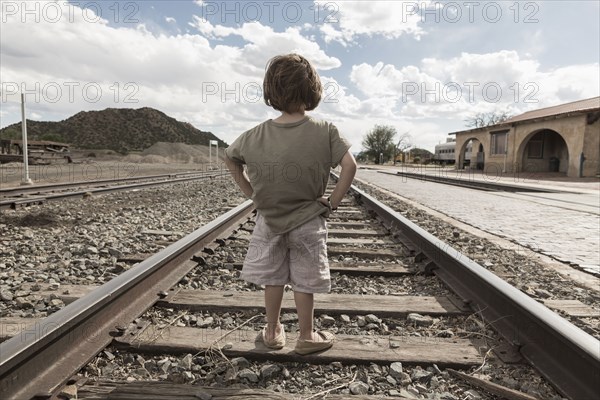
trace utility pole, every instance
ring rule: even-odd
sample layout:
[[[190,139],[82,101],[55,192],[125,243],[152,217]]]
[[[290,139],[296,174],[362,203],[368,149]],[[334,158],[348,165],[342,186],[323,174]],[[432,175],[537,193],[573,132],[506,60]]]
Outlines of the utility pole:
[[[24,173],[21,185],[25,186],[26,185],[32,185],[33,183],[29,176],[28,156],[27,133],[26,121],[25,102],[25,94],[21,92],[21,100],[22,122],[22,146],[24,169]]]
[[[216,164],[218,164],[218,141],[216,140],[209,140],[209,169],[211,170],[213,169],[212,164],[212,146],[215,145],[216,147],[216,157],[215,155],[216,160]]]

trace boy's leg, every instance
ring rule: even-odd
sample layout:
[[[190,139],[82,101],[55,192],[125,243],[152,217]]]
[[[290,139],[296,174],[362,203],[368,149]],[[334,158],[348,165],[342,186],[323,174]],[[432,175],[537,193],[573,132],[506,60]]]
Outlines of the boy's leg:
[[[299,339],[305,340],[309,340],[313,339],[313,330],[314,308],[314,297],[312,293],[305,293],[294,291],[294,298],[298,315],[299,326],[300,332]]]
[[[282,326],[280,324],[280,315],[282,300],[284,289],[283,285],[274,286],[270,285],[265,285],[265,305],[267,321],[266,340],[272,340],[281,333]]]
[[[300,333],[299,338],[301,340],[311,340],[315,342],[321,342],[325,340],[322,336],[314,333],[314,327],[313,323],[314,319],[314,295],[311,293],[306,293],[294,291],[294,298],[297,310],[298,316]]]
[[[330,291],[331,286],[326,244],[327,236],[326,220],[322,217],[318,216],[290,232],[290,275],[298,316],[300,332],[299,339],[317,342],[325,341],[321,335],[314,333],[314,293],[326,293]]]

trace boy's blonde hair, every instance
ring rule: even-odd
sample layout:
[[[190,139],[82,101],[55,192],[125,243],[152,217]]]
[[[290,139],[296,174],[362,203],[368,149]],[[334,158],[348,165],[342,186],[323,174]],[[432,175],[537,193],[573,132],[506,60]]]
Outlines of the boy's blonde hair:
[[[292,113],[300,111],[304,105],[304,110],[309,111],[315,109],[321,100],[322,90],[321,82],[319,76],[314,68],[307,59],[297,54],[277,55],[268,61],[263,84],[263,91],[265,103],[277,110]]]

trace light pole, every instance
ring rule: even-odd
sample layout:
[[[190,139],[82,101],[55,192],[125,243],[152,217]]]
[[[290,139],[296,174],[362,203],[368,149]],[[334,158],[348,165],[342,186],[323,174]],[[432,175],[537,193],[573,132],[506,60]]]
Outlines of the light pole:
[[[216,140],[210,140],[209,143],[209,169],[212,170],[212,146],[215,145],[216,147],[216,154],[215,159],[216,157],[216,161],[218,164],[218,141]]]
[[[25,102],[25,94],[21,92],[21,100],[22,122],[22,146],[24,169],[24,173],[21,185],[25,186],[26,185],[32,185],[33,183],[29,176],[28,156],[27,133],[26,121]]]

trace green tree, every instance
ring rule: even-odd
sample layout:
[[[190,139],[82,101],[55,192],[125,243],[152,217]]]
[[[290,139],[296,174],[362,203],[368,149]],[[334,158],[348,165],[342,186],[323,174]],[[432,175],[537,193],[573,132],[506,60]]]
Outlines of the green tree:
[[[394,127],[386,125],[376,125],[365,137],[362,142],[362,145],[367,156],[372,159],[378,164],[382,161],[385,162],[395,155],[395,147],[394,138],[397,132]],[[383,155],[382,160],[380,160],[380,155]]]
[[[8,140],[12,139],[16,139],[18,140],[22,138],[22,132],[19,130],[12,128],[7,128],[0,131],[0,139],[8,139]]]

